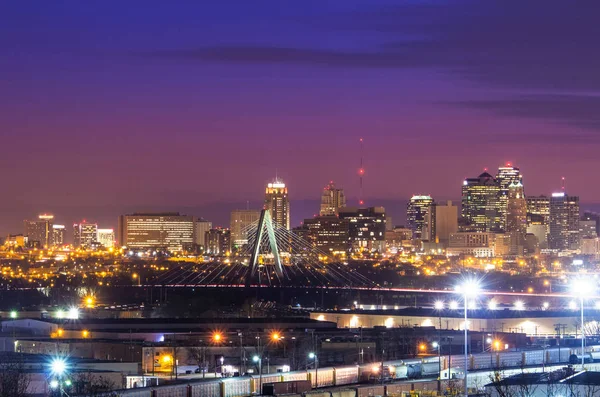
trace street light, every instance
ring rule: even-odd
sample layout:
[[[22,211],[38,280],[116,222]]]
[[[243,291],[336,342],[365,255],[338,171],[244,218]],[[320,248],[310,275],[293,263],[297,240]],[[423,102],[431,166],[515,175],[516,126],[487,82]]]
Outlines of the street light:
[[[68,369],[67,361],[63,358],[54,358],[50,363],[50,374],[54,377],[49,384],[51,389],[59,391],[59,395],[63,396],[63,390],[61,386],[61,379]]]
[[[314,360],[315,372],[315,388],[319,387],[318,386],[318,359],[317,355],[313,352],[310,352],[308,356],[309,358]]]
[[[254,361],[252,362],[258,363],[259,369],[259,393],[263,394],[262,393],[262,357],[257,355],[254,355],[252,359]]]
[[[488,309],[491,310],[496,310],[497,308],[497,304],[493,299],[488,302]]]
[[[437,310],[439,311],[444,309],[444,302],[439,300],[435,302],[434,305],[435,310]]]
[[[585,341],[584,318],[584,297],[590,295],[594,289],[594,285],[588,281],[583,279],[578,279],[573,282],[572,286],[572,290],[575,296],[579,296],[580,300],[581,318],[581,322],[580,326],[581,330],[581,360],[582,370],[584,369],[585,359]]]
[[[439,373],[437,386],[438,388],[438,392],[441,392],[441,345],[440,347],[441,339],[441,326],[442,328],[441,319],[441,315],[445,305],[443,301],[436,301],[433,306],[438,313],[439,324],[438,322],[438,338],[439,342],[435,342],[438,352],[438,365]]]
[[[525,305],[523,301],[522,301],[519,300],[514,303],[514,309],[518,311],[521,311],[525,309]]]
[[[452,310],[457,310],[458,308],[458,302],[454,301],[451,301],[449,304],[449,308]]]
[[[466,280],[463,284],[456,287],[455,290],[463,296],[464,316],[464,356],[465,368],[464,389],[464,393],[465,397],[468,397],[468,384],[467,380],[468,368],[468,301],[469,297],[475,298],[479,292],[480,288],[479,284],[474,280]]]
[[[219,332],[214,332],[212,335],[212,341],[217,344],[221,343],[223,339],[223,335]]]

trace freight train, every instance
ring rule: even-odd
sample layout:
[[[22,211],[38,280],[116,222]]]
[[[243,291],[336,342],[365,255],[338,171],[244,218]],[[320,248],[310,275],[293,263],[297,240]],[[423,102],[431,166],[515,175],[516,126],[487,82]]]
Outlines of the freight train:
[[[199,380],[191,380],[186,384],[170,385],[115,391],[104,395],[104,397],[242,397],[260,394],[261,386],[270,383],[309,380],[313,389],[318,388],[356,385],[363,383],[381,383],[386,381],[399,380],[415,381],[403,384],[354,386],[346,391],[353,397],[402,394],[403,392],[393,393],[389,391],[395,388],[399,390],[403,388],[419,386],[419,390],[427,389],[431,390],[431,384],[437,386],[437,377],[444,381],[463,378],[466,358],[462,355],[454,355],[437,357],[417,358],[358,365],[329,367],[273,374],[265,374],[261,377],[257,375],[203,381]],[[566,348],[551,348],[542,350],[531,350],[519,352],[501,352],[481,353],[469,355],[467,360],[468,370],[473,371],[500,368],[516,368],[528,366],[568,363],[577,351]],[[307,397],[321,397],[337,396],[336,392],[313,392],[302,393]],[[371,394],[362,394],[364,390],[369,390],[373,389]],[[383,394],[373,394],[376,386],[378,393],[383,391]]]

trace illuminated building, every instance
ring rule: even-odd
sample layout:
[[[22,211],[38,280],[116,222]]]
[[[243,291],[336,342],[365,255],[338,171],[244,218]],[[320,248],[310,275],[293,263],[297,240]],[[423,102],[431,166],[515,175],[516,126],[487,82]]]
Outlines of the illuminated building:
[[[30,221],[24,221],[24,234],[28,239],[28,244],[32,246],[47,247],[52,246],[53,229],[52,228],[54,216],[49,214],[42,214],[38,216],[38,220]]]
[[[600,214],[594,212],[586,211],[582,217],[581,219],[585,221],[595,221],[596,225],[595,228],[597,236],[599,233],[600,235]]]
[[[591,220],[587,219],[586,220],[584,216],[580,221],[580,230],[581,238],[593,238],[598,237],[596,220]]]
[[[449,244],[446,252],[449,256],[466,255],[472,255],[476,257],[491,257],[495,256],[495,246],[496,234],[494,233],[480,232],[460,232],[450,234],[449,239]]]
[[[230,229],[220,228],[208,230],[205,234],[205,253],[212,255],[219,255],[223,256],[231,251],[231,233]]]
[[[519,168],[515,167],[510,163],[507,163],[506,166],[499,167],[495,180],[500,186],[499,196],[501,212],[501,225],[500,230],[506,230],[508,203],[509,189],[511,184],[520,184],[523,188],[522,177]]]
[[[268,184],[266,188],[265,195],[264,208],[269,211],[273,221],[280,226],[290,230],[290,206],[288,194],[288,190],[285,184],[277,179],[273,182]]]
[[[550,199],[550,207],[549,222],[550,230],[548,238],[549,248],[554,250],[563,251],[574,251],[580,249],[580,232],[579,224],[580,216],[579,197],[575,196],[569,196],[563,191],[558,193],[553,193]]]
[[[256,210],[247,209],[243,210],[234,210],[231,212],[230,221],[231,239],[234,247],[240,247],[248,243],[248,235],[251,231],[251,226],[255,223],[257,223],[260,217],[260,211]]]
[[[103,247],[107,248],[111,248],[114,246],[115,242],[115,236],[114,229],[97,229],[97,242],[101,244]]]
[[[119,246],[125,246],[132,250],[144,250],[149,249],[160,250],[179,251],[192,246],[195,242],[195,226],[194,217],[175,213],[135,213],[131,215],[123,215],[119,217]]]
[[[548,247],[549,222],[550,204],[550,198],[546,196],[526,196],[527,208],[527,233],[533,234],[538,238],[539,246],[540,248],[544,249]]]
[[[27,237],[22,234],[17,234],[19,235],[8,235],[4,243],[7,246],[16,248],[19,247],[25,247],[27,244]]]
[[[386,248],[389,250],[396,251],[403,248],[412,248],[412,230],[404,227],[395,227],[391,230],[386,230],[385,234]]]
[[[212,229],[212,222],[206,220],[201,218],[195,220],[194,225],[195,223],[195,244],[199,247],[205,247],[205,238],[206,232]]]
[[[502,222],[503,208],[500,199],[500,185],[489,173],[485,172],[475,178],[468,178],[463,181],[462,192],[462,201],[461,216],[469,224],[471,231],[488,232],[497,232],[502,231]]]
[[[304,219],[304,226],[308,231],[307,236],[310,241],[313,242],[314,246],[325,253],[334,253],[338,254],[347,252],[349,248],[349,222],[345,219],[340,219],[336,216],[332,215],[330,216],[319,216],[309,219]]]
[[[321,196],[320,215],[325,216],[338,215],[338,210],[341,208],[346,206],[346,200],[343,189],[336,188],[333,181],[329,181],[331,182],[324,188]]]
[[[84,220],[80,223],[73,224],[73,242],[74,246],[78,247],[82,247],[89,248],[94,244],[98,242],[98,229],[97,224],[93,223],[89,223]]]
[[[52,227],[52,245],[58,247],[64,245],[66,242],[66,229],[64,225],[60,225],[54,224]]]
[[[514,181],[509,185],[508,194],[506,218],[506,231],[510,236],[510,255],[521,255],[524,253],[525,241],[527,230],[527,204],[524,196],[523,185],[518,181]]]
[[[427,237],[424,233],[426,226],[426,214],[430,211],[430,207],[435,203],[432,197],[427,195],[416,195],[411,197],[411,198],[407,205],[407,220],[408,226],[413,232],[413,237],[416,239],[427,239]],[[434,221],[436,217],[430,216],[430,221]],[[430,230],[435,230],[434,225],[430,225]]]
[[[458,232],[458,210],[457,206],[453,205],[452,201],[447,201],[446,205],[435,204],[428,208],[425,221],[426,230],[424,239],[428,240],[431,242],[439,243],[443,247],[447,247],[448,245],[450,234]]]
[[[385,247],[386,215],[384,207],[370,207],[366,208],[344,207],[339,210],[339,218],[348,221],[349,227],[349,233],[348,238],[353,249],[365,249],[383,251]]]

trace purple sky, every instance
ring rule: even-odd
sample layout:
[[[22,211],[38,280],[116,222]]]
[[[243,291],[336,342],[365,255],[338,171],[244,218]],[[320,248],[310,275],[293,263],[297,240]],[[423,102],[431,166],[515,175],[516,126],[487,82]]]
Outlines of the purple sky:
[[[181,210],[225,224],[230,210],[247,201],[259,206],[265,182],[277,173],[289,184],[294,224],[315,212],[321,188],[332,178],[354,201],[358,195],[359,137],[365,137],[365,196],[369,205],[385,204],[397,220],[403,213],[405,200],[414,193],[428,193],[439,199],[458,198],[462,179],[511,160],[523,170],[527,194],[547,194],[560,187],[560,176],[567,177],[567,190],[586,203],[600,202],[598,178],[600,139],[600,53],[598,49],[600,3],[545,0],[361,1],[346,0],[177,2],[151,1],[25,1],[0,2],[0,168],[4,177],[0,187],[0,234],[22,232],[22,220],[48,210],[66,224],[85,217],[114,228],[118,214],[137,209]]]

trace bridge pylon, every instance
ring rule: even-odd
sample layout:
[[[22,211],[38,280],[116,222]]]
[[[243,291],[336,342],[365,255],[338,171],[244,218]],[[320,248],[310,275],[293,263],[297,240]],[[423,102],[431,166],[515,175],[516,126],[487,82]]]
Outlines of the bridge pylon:
[[[247,274],[246,285],[250,285],[259,265],[258,261],[262,244],[264,238],[268,238],[269,245],[275,262],[275,270],[278,276],[283,279],[283,268],[275,234],[274,224],[270,212],[264,208],[261,212],[257,228],[255,234],[254,243],[249,264],[250,268]]]

